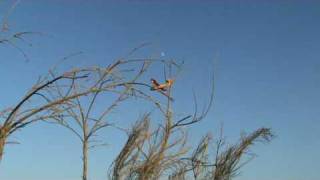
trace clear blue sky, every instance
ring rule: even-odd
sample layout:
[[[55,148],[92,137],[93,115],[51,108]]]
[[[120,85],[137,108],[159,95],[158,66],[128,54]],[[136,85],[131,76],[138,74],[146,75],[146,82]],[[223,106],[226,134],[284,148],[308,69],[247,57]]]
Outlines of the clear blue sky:
[[[12,48],[0,46],[1,98],[0,108],[13,105],[36,80],[39,75],[46,73],[47,69],[64,56],[81,50],[85,53],[73,60],[74,65],[106,65],[129,52],[133,48],[145,42],[152,42],[151,46],[139,54],[140,56],[159,55],[163,51],[166,57],[186,61],[186,66],[176,86],[176,106],[179,112],[185,113],[192,109],[192,105],[187,105],[191,100],[192,90],[182,90],[182,86],[193,87],[199,96],[200,103],[205,102],[209,89],[210,72],[214,70],[216,77],[216,85],[215,103],[213,109],[202,123],[194,126],[190,132],[192,136],[191,143],[196,141],[209,130],[216,134],[221,121],[223,122],[226,136],[232,143],[243,130],[249,132],[262,126],[272,127],[277,136],[269,145],[258,144],[253,149],[259,156],[244,168],[237,180],[316,180],[320,179],[319,169],[320,129],[320,59],[320,6],[320,2],[286,1],[217,1],[196,3],[191,1],[186,3],[182,1],[157,3],[155,0],[151,3],[134,1],[124,2],[68,0],[43,1],[21,1],[8,19],[13,31],[36,31],[48,34],[44,36],[33,36],[27,39],[34,43],[32,47],[20,44],[28,54],[31,62],[25,63],[22,55]],[[21,144],[8,147],[4,159],[0,165],[0,180],[76,180],[81,178],[81,171],[79,144],[73,134],[64,129],[39,123],[25,129],[14,136]],[[107,168],[122,145],[124,135],[114,135],[117,131],[109,129],[103,136],[110,146],[94,150],[91,155],[90,176],[92,180],[101,180],[106,178]],[[0,3],[0,16],[14,2],[3,0]],[[126,118],[118,117],[119,123],[130,124]],[[137,111],[136,117],[143,112]]]

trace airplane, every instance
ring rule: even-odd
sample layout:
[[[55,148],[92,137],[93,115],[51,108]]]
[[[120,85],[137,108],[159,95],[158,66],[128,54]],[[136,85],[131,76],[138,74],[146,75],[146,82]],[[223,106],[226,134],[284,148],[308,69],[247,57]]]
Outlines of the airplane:
[[[173,82],[173,80],[171,79],[167,79],[165,83],[161,84],[158,83],[155,79],[151,78],[152,87],[149,89],[152,91],[158,90],[162,91],[166,91],[168,88],[172,86]]]

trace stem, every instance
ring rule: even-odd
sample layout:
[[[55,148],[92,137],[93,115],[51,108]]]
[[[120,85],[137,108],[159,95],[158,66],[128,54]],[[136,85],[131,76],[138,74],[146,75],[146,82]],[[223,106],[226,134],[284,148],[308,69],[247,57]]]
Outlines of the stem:
[[[89,141],[85,140],[83,142],[83,150],[82,148],[83,154],[83,175],[82,180],[87,180],[88,178],[87,179],[88,173],[87,175],[88,169],[88,165],[87,167],[88,163],[88,142]]]
[[[0,162],[1,162],[3,155],[4,149],[6,138],[1,137],[0,140]]]
[[[1,126],[3,127],[0,127],[0,163],[1,161],[3,156],[4,150],[4,149],[8,135],[8,132],[5,127]]]
[[[80,103],[78,98],[76,99],[79,105],[81,116],[82,127],[83,135],[83,141],[82,139],[83,146],[82,150],[83,156],[83,176],[82,180],[87,180],[88,178],[88,145],[89,141],[88,132],[88,126],[87,119],[84,119],[83,110]]]

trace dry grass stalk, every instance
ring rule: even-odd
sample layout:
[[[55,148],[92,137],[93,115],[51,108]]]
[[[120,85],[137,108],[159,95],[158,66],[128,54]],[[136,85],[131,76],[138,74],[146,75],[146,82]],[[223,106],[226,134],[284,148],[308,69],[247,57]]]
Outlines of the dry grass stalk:
[[[94,91],[92,95],[77,97],[72,100],[67,104],[62,104],[58,107],[64,111],[59,114],[59,116],[52,117],[50,122],[61,125],[67,128],[77,136],[82,144],[82,162],[83,166],[82,171],[82,180],[88,180],[88,163],[89,151],[90,149],[104,144],[97,141],[98,132],[105,128],[113,125],[111,122],[106,120],[109,114],[113,112],[115,108],[119,106],[121,102],[125,102],[128,98],[133,97],[140,99],[151,101],[156,104],[161,104],[147,94],[146,89],[149,93],[150,85],[139,81],[153,62],[165,63],[163,61],[152,59],[154,60],[135,60],[121,60],[116,62],[105,68],[96,67],[96,73],[94,82],[95,82],[94,86],[90,88]],[[100,112],[95,111],[95,105],[97,100],[102,98],[100,97],[115,97],[115,100],[110,102],[110,105],[107,106]],[[88,89],[86,82],[80,81],[82,82],[73,82],[69,89],[69,92],[75,93],[79,92],[82,88]],[[64,93],[61,87],[63,86],[56,84],[57,88],[52,90],[51,94],[55,94],[56,98],[60,98]],[[130,72],[124,71],[126,65],[130,66]],[[121,163],[118,163],[118,167],[121,167]],[[126,154],[124,151],[122,155]]]
[[[8,108],[0,113],[0,159],[2,158],[5,145],[8,143],[8,138],[14,133],[18,130],[36,121],[43,120],[60,117],[63,112],[69,109],[62,109],[63,106],[69,106],[73,100],[82,96],[85,96],[95,92],[94,85],[88,88],[84,88],[79,91],[75,92],[68,91],[74,83],[79,81],[90,80],[90,78],[96,71],[92,69],[75,69],[69,72],[63,73],[62,75],[56,76],[51,72],[51,77],[40,78],[37,82],[17,104],[11,108]],[[58,88],[65,91],[64,95],[56,96]],[[58,82],[62,83],[61,85],[57,85]]]
[[[242,166],[244,164],[240,164],[241,160],[241,159],[248,151],[251,146],[256,142],[260,141],[269,142],[273,136],[273,135],[270,129],[266,128],[261,128],[248,135],[243,137],[240,139],[238,144],[228,147],[227,149],[220,153],[216,159],[214,171],[213,169],[212,174],[212,179],[217,180],[229,180],[236,175],[238,171]],[[219,149],[216,150],[219,151]]]
[[[127,142],[110,168],[109,175],[112,180],[125,180],[129,179],[146,180],[152,179],[156,180],[164,178],[172,180],[194,179],[197,180],[230,180],[238,172],[239,168],[243,165],[240,160],[247,152],[251,145],[260,140],[270,141],[272,134],[270,129],[264,128],[259,129],[240,140],[238,144],[228,147],[223,150],[224,145],[224,141],[221,135],[217,142],[216,152],[209,151],[212,144],[212,138],[209,134],[204,137],[192,153],[190,153],[190,148],[186,147],[187,136],[183,128],[201,121],[206,115],[209,109],[204,110],[199,116],[197,113],[197,103],[195,97],[195,112],[193,116],[187,116],[179,120],[174,120],[172,106],[172,101],[168,98],[166,105],[157,105],[164,118],[163,124],[153,130],[150,127],[150,114],[145,116],[132,128],[131,132],[128,136]],[[212,105],[213,96],[212,94],[208,109]],[[171,97],[171,89],[169,89],[167,97]]]
[[[0,22],[1,25],[0,30],[0,45],[7,45],[15,49],[22,54],[26,61],[27,62],[29,61],[29,57],[28,56],[23,49],[18,44],[18,42],[21,42],[28,45],[28,46],[32,46],[32,44],[28,41],[27,41],[26,37],[30,35],[43,35],[42,33],[29,31],[25,31],[13,32],[11,27],[9,24],[9,18],[11,14],[12,14],[16,7],[19,3],[19,1],[15,1],[11,6],[12,7],[9,7],[7,12],[3,14],[3,17],[1,21]]]
[[[145,180],[154,179],[158,179],[162,177],[166,174],[175,174],[170,176],[170,179],[175,179],[184,177],[181,168],[186,167],[185,161],[181,158],[185,156],[189,150],[186,146],[187,135],[183,128],[198,122],[204,117],[211,105],[212,97],[210,103],[210,106],[199,116],[196,111],[193,116],[191,115],[185,117],[178,120],[175,120],[172,109],[171,87],[167,90],[166,103],[164,104],[155,103],[156,106],[162,114],[163,123],[153,130],[149,126],[140,126],[143,124],[150,124],[149,115],[145,116],[132,128],[131,132],[128,136],[127,142],[117,157],[110,169],[110,178],[115,180],[134,179]],[[148,96],[148,100],[152,102],[156,102],[153,97]],[[170,73],[173,66],[169,63],[167,67]],[[182,173],[174,173],[178,171]]]

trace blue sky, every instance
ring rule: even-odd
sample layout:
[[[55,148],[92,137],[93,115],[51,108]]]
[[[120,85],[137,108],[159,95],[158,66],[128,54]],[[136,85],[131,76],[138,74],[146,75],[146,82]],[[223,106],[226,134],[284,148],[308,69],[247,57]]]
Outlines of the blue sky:
[[[200,103],[204,104],[210,91],[210,72],[215,71],[215,102],[212,110],[204,121],[190,129],[191,143],[195,142],[209,130],[216,134],[220,124],[223,123],[226,137],[232,142],[244,131],[249,132],[262,126],[271,127],[277,136],[269,145],[259,144],[252,149],[259,155],[256,159],[243,168],[238,180],[298,180],[302,179],[315,180],[320,179],[317,166],[319,161],[320,137],[319,105],[320,99],[320,34],[320,3],[315,1],[311,2],[293,1],[206,1],[198,2],[188,1],[184,3],[180,1],[151,2],[141,1],[90,1],[72,0],[40,1],[31,0],[20,2],[8,19],[13,31],[32,31],[43,32],[43,36],[33,36],[28,39],[33,43],[32,47],[20,44],[28,54],[30,62],[26,63],[22,55],[10,47],[0,46],[1,57],[0,62],[1,101],[0,109],[15,104],[39,76],[44,73],[64,56],[80,51],[84,52],[65,67],[95,65],[105,66],[128,53],[131,49],[145,42],[152,42],[150,46],[137,53],[138,57],[151,56],[159,56],[163,51],[168,59],[184,60],[186,65],[175,87],[177,112],[188,113],[193,107],[186,102],[192,101],[192,88],[198,93]],[[73,134],[64,129],[39,123],[27,128],[15,135],[15,139],[19,140],[21,144],[8,147],[4,159],[1,163],[0,179],[9,180],[75,180],[81,177],[81,171],[79,144]],[[94,180],[105,179],[108,166],[117,153],[125,136],[114,130],[108,129],[101,135],[110,146],[91,151],[90,177]],[[0,1],[0,15],[3,15],[13,1]],[[120,124],[128,124],[127,120],[122,119],[120,111],[115,113]],[[137,118],[141,111],[132,112]]]

